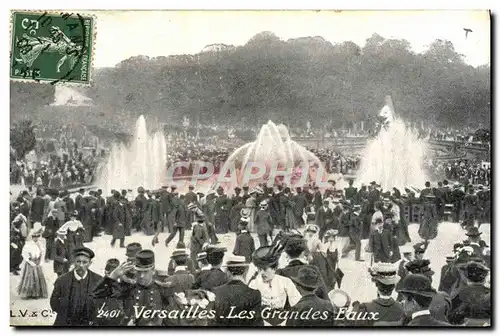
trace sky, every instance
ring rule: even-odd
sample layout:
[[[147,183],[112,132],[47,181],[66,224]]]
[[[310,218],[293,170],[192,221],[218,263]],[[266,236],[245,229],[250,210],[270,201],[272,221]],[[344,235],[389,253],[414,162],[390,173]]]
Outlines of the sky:
[[[111,67],[123,60],[133,56],[146,55],[151,57],[198,53],[207,45],[217,43],[243,45],[252,37],[261,31],[273,31],[281,40],[309,36],[321,36],[334,44],[350,40],[361,46],[375,32],[386,38],[404,38],[410,42],[414,51],[422,52],[436,39],[450,40],[458,52],[463,54],[466,62],[474,66],[490,63],[490,22],[488,12],[467,10],[459,11],[431,11],[344,11],[340,12],[328,11],[143,11],[103,11],[87,12],[97,16],[94,67]],[[466,39],[464,28],[473,29]]]

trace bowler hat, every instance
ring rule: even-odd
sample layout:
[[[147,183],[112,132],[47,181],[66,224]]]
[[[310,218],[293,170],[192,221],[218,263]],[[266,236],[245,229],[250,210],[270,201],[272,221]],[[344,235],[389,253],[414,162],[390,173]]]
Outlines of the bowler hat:
[[[437,292],[432,286],[431,280],[423,274],[409,274],[403,278],[401,286],[396,292],[407,294],[412,294],[427,297],[433,297]]]
[[[467,232],[466,235],[470,237],[476,237],[481,235],[482,234],[477,227],[473,226],[474,227],[470,227]]]
[[[105,266],[105,271],[107,272],[111,272],[119,266],[120,264],[119,260],[115,258],[111,258],[113,259],[108,259]]]
[[[155,256],[153,251],[149,250],[140,250],[136,255],[134,270],[141,271],[149,270],[153,269],[155,265]]]
[[[90,248],[84,247],[78,247],[80,248],[75,248],[72,253],[74,257],[81,256],[81,255],[84,256],[88,257],[89,259],[93,259],[95,255],[95,254]]]
[[[299,269],[297,275],[291,277],[291,278],[295,284],[306,289],[313,290],[317,288],[319,284],[319,279],[320,275],[315,267],[309,265],[305,265]]]
[[[262,268],[273,267],[277,265],[280,257],[280,254],[278,254],[272,253],[273,246],[263,246],[256,249],[252,255],[252,261],[255,266],[259,268]]]
[[[142,251],[142,246],[141,244],[137,242],[135,242],[128,244],[126,247],[126,256],[129,258],[135,258],[137,254],[141,249]]]
[[[489,272],[489,270],[484,264],[476,262],[472,261],[474,262],[470,262],[466,265],[465,272],[467,279],[468,279],[473,282],[481,282],[485,280]]]

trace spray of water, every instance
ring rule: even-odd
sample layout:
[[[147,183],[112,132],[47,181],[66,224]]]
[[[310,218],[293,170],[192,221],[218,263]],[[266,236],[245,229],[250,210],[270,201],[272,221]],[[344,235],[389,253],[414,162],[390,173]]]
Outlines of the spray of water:
[[[99,184],[106,195],[113,189],[119,190],[126,188],[136,190],[140,185],[147,189],[154,189],[159,188],[166,178],[166,162],[167,148],[165,136],[159,131],[152,136],[148,135],[145,118],[141,114],[136,123],[133,141],[128,148],[125,144],[113,145],[108,160],[101,173],[99,179]]]
[[[357,178],[357,182],[366,184],[375,181],[385,190],[390,190],[395,187],[402,189],[409,186],[414,186],[421,189],[427,179],[427,177],[423,168],[424,158],[427,152],[427,144],[423,139],[419,139],[416,133],[405,125],[403,121],[395,115],[389,98],[389,104],[387,103],[378,115],[386,119],[386,123],[379,133],[377,137],[369,142],[363,153],[361,165]]]

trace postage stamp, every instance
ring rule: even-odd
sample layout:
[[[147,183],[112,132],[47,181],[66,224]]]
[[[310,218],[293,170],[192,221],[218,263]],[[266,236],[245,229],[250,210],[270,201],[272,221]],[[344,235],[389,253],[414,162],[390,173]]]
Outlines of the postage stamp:
[[[94,36],[94,18],[90,16],[82,16],[78,13],[14,11],[11,14],[12,25],[11,58],[10,79],[15,80],[33,81],[37,82],[89,84],[91,79],[93,42]]]
[[[491,285],[495,283],[491,269],[492,225],[490,15],[489,11],[138,11],[120,10],[36,12],[12,11],[12,51],[10,81],[10,213],[2,217],[10,223],[10,325],[18,326],[93,327],[195,327],[212,328],[253,327],[324,328],[427,327],[492,327]]]

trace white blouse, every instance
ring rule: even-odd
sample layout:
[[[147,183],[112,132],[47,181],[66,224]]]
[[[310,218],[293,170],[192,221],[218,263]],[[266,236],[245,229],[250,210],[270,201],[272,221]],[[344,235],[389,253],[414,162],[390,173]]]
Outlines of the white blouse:
[[[26,261],[30,260],[31,261],[36,259],[40,259],[40,265],[43,261],[44,257],[44,251],[40,244],[40,242],[35,242],[31,240],[27,241],[23,248],[22,253],[21,253],[24,260]]]
[[[249,287],[260,291],[262,299],[262,305],[272,308],[279,309],[284,308],[287,298],[291,307],[293,306],[301,299],[301,295],[292,280],[286,277],[275,274],[272,280],[268,283],[264,282],[261,275],[259,275],[250,283]]]

